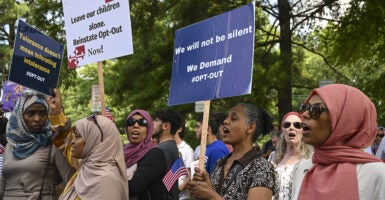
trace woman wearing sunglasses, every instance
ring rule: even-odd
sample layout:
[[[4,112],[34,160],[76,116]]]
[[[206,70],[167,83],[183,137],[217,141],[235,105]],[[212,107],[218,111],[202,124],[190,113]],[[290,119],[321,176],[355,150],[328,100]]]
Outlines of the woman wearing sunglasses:
[[[281,123],[281,127],[282,135],[280,140],[276,151],[272,152],[268,160],[272,162],[275,167],[277,174],[277,179],[278,191],[275,195],[277,199],[284,200],[288,200],[290,197],[290,187],[292,180],[292,174],[295,164],[299,161],[303,159],[308,159],[311,157],[312,153],[311,147],[302,142],[302,125],[303,117],[297,112],[288,112],[283,118]]]
[[[60,151],[53,146],[51,142],[53,135],[48,117],[50,110],[44,95],[31,91],[27,91],[22,94],[20,98],[16,103],[8,124],[6,130],[6,135],[8,142],[4,156],[0,186],[0,199],[40,199],[47,200],[56,199],[57,195],[54,189],[61,177],[64,181],[68,181],[74,171],[65,161]]]
[[[377,131],[377,113],[374,105],[368,97],[358,89],[347,85],[339,84],[331,84],[313,90],[299,109],[304,118],[303,123],[303,141],[308,144],[314,146],[314,152],[312,160],[302,161],[295,167],[293,177],[292,199],[306,200],[309,199],[347,199],[351,200],[362,199],[385,199],[385,164],[375,157],[361,150],[368,146],[374,141]]]
[[[93,115],[76,121],[71,128],[70,122],[63,113],[61,97],[59,91],[55,89],[55,96],[48,99],[49,104],[52,111],[50,115],[51,122],[56,134],[54,141],[55,145],[64,148],[64,155],[69,163],[78,169],[68,182],[63,192],[58,200],[100,200],[111,199],[128,200],[128,188],[126,170],[124,160],[123,147],[119,131],[116,126],[109,118],[99,115]],[[81,160],[80,165],[76,166],[73,160]]]
[[[152,141],[152,136],[154,124],[152,119],[148,112],[141,110],[135,110],[130,112],[126,119],[126,134],[130,144],[124,145],[124,154],[127,170],[127,175],[129,179],[129,191],[130,199],[138,199],[142,200],[155,199],[163,200],[167,199],[167,191],[161,180],[167,172],[167,165],[165,156],[162,150],[155,147]]]

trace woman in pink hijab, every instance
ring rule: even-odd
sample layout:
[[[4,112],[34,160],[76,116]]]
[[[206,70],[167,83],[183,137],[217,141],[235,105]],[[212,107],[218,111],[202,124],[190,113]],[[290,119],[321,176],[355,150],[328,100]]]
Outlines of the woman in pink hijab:
[[[168,193],[162,181],[162,179],[167,172],[167,165],[165,156],[160,148],[156,148],[151,140],[153,131],[153,120],[147,111],[137,109],[131,112],[126,119],[126,131],[127,137],[130,143],[124,146],[124,154],[127,170],[127,174],[129,181],[129,191],[130,199],[136,199],[145,200],[149,199],[166,200]]]
[[[314,154],[312,160],[303,161],[298,164],[294,170],[292,190],[292,199],[298,199],[302,200],[313,199],[315,200],[320,199],[335,200],[346,199],[352,200],[365,199],[385,199],[385,164],[375,157],[362,151],[362,149],[370,145],[374,140],[376,136],[377,126],[377,113],[374,105],[368,97],[358,89],[347,85],[339,84],[331,84],[313,90],[305,101],[300,107],[299,112],[304,116],[303,125],[303,141],[308,144],[314,146]]]

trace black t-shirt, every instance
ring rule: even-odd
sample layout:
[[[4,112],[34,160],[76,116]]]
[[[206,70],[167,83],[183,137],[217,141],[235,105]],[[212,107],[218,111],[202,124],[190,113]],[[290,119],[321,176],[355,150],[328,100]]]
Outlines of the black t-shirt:
[[[168,167],[168,171],[170,169],[172,165],[179,156],[179,151],[176,143],[175,140],[168,140],[158,144],[158,148],[163,150],[167,163]],[[175,182],[175,183],[168,194],[167,200],[175,200],[179,199],[179,194],[178,181]]]
[[[2,116],[0,118],[0,142],[5,148],[6,143],[7,145],[6,134],[6,128],[8,121],[8,119],[6,117]]]
[[[167,191],[162,181],[163,177],[167,172],[167,166],[164,154],[162,150],[158,148],[153,148],[145,154],[143,158],[139,160],[137,164],[137,168],[132,178],[129,182],[129,190],[131,198],[135,196],[140,200],[152,200],[156,199],[163,200],[167,200]]]

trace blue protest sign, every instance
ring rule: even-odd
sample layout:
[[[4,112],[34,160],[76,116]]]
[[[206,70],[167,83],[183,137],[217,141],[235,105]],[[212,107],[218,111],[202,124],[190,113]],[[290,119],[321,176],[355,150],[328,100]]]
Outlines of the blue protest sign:
[[[27,88],[21,85],[14,83],[10,81],[5,81],[3,84],[3,93],[2,98],[3,108],[4,112],[9,112],[13,111],[14,105],[15,107],[16,102],[20,97],[23,91],[25,91]]]
[[[11,67],[10,69],[9,80],[48,95],[53,95],[53,88],[57,87],[61,63],[64,49],[63,45],[47,36],[42,33],[21,20],[18,20],[18,25],[17,34],[15,38],[14,48]]]
[[[251,92],[253,57],[254,51],[255,7],[253,3],[247,5],[208,19],[180,29],[176,31],[175,38],[171,85],[168,105],[173,105],[198,101],[250,94]]]

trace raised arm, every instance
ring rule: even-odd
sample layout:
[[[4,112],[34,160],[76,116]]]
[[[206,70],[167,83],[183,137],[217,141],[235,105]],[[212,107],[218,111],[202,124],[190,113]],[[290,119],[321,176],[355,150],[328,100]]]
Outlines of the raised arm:
[[[62,98],[59,90],[55,88],[54,91],[54,97],[49,97],[47,100],[48,103],[50,107],[50,116],[56,116],[62,113],[63,113]]]

